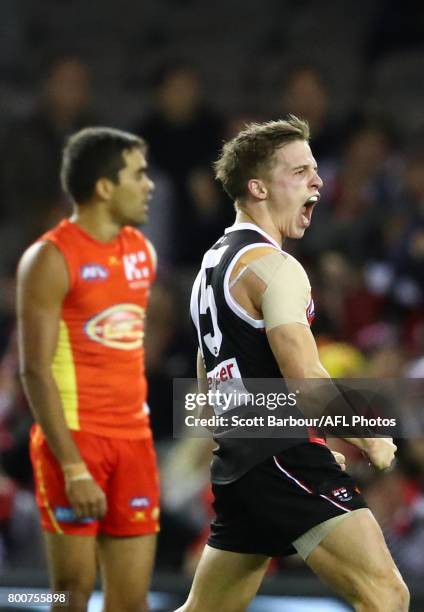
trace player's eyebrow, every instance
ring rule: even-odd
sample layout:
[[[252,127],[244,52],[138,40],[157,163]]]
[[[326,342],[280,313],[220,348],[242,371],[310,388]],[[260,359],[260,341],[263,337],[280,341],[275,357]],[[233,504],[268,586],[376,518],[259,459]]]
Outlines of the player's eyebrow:
[[[141,174],[145,172],[148,168],[148,166],[149,165],[145,164],[136,169],[136,174]]]
[[[316,171],[318,170],[318,168],[316,164],[312,165],[313,164],[301,164],[301,165],[293,167],[292,170],[294,170],[307,169],[311,167]]]

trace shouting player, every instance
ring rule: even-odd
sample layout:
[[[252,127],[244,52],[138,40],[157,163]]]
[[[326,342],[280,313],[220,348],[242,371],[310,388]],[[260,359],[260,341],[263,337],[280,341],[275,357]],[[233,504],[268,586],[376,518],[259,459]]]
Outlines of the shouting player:
[[[225,145],[216,166],[216,175],[235,202],[236,221],[205,255],[192,291],[191,312],[198,336],[198,378],[204,391],[210,381],[219,388],[248,388],[249,379],[330,379],[320,362],[316,345],[309,326],[313,315],[313,305],[308,277],[301,264],[281,248],[285,238],[301,239],[310,225],[322,184],[310,146],[308,124],[293,116],[285,120],[250,125]],[[258,440],[230,437],[219,434],[211,470],[216,516],[187,601],[179,612],[240,612],[246,609],[259,587],[271,557],[297,552],[317,575],[361,612],[407,612],[409,598],[408,591],[390,555],[379,527],[350,476],[340,468],[323,439],[313,436],[298,440],[289,437]],[[378,470],[390,467],[396,450],[391,438],[353,438],[349,441],[358,446]]]
[[[70,611],[84,612],[95,582],[97,559],[101,570],[107,612],[144,612],[154,556],[159,512],[158,477],[147,408],[143,345],[144,323],[150,288],[155,276],[155,252],[148,240],[134,227],[145,222],[153,184],[147,173],[146,146],[143,140],[119,130],[98,127],[81,130],[69,139],[63,153],[61,176],[63,187],[73,202],[74,214],[45,234],[23,254],[18,271],[18,330],[22,381],[36,421],[31,434],[31,454],[36,486],[36,496],[45,537],[52,589],[70,592]]]

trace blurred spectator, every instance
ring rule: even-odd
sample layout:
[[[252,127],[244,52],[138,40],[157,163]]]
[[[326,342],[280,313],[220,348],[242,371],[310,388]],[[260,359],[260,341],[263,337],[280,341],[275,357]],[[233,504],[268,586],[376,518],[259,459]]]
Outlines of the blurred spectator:
[[[411,47],[422,44],[422,33],[424,25],[424,12],[422,7],[415,4],[414,0],[403,0],[401,6],[397,0],[384,0],[384,2],[380,2],[375,15],[375,24],[374,28],[370,33],[368,55],[370,59],[375,60],[396,50]]]
[[[172,222],[173,209],[174,205],[174,191],[172,183],[166,174],[150,163],[150,159],[148,157],[149,169],[149,175],[154,184],[154,188],[149,205],[148,218],[142,229],[144,234],[150,239],[156,250],[158,258],[158,269],[168,271],[173,264],[174,255],[172,246],[173,234],[174,230]]]
[[[405,159],[404,190],[398,201],[398,210],[402,213],[398,217],[400,230],[394,242],[389,260],[393,269],[394,281],[393,291],[397,301],[404,305],[413,307],[422,305],[424,301],[424,146],[420,145],[409,151]]]
[[[368,377],[377,379],[392,378],[394,379],[399,378],[405,366],[406,358],[402,347],[397,344],[383,344],[370,353],[368,361],[367,374]]]
[[[400,570],[407,579],[420,579],[424,574],[424,557],[422,553],[424,544],[424,441],[421,437],[398,441],[399,467],[393,471],[373,479],[367,486],[366,497],[371,508],[383,530],[393,556],[396,560]]]
[[[216,446],[212,438],[194,438],[188,437],[179,440],[170,448],[161,466],[162,484],[162,502],[163,506],[162,521],[162,529],[169,529],[173,526],[178,528],[180,536],[184,536],[184,547],[172,555],[163,541],[159,540],[159,551],[169,560],[178,556],[179,565],[184,564],[187,574],[193,574],[203,548],[209,534],[209,526],[212,515],[212,498],[209,474],[212,450]],[[173,485],[178,482],[178,487]]]
[[[319,347],[320,360],[324,367],[329,373],[331,377],[338,378],[358,378],[362,376],[364,372],[366,364],[366,360],[360,351],[353,346],[346,343],[342,343],[330,342]]]
[[[395,324],[380,320],[364,326],[358,331],[355,338],[357,346],[367,355],[378,355],[380,351],[384,351],[388,347],[389,349],[399,343],[399,329]],[[381,363],[384,369],[384,357],[381,361]]]
[[[2,148],[2,165],[1,169],[2,203],[0,211],[1,226],[0,239],[3,249],[0,271],[10,270],[25,246],[60,217],[65,215],[66,209],[59,181],[59,172],[60,156],[65,137],[72,132],[93,122],[93,115],[91,111],[91,85],[88,67],[77,57],[61,57],[53,62],[41,84],[39,99],[36,107],[30,116],[12,126],[6,135]]]
[[[173,378],[181,378],[194,376],[195,350],[190,340],[185,338],[179,319],[181,315],[178,296],[170,283],[159,280],[152,289],[147,317],[145,342],[146,360],[146,367],[149,386],[148,401],[150,409],[150,419],[153,432],[159,455],[162,443],[172,441],[173,431],[173,405],[172,398],[173,388],[172,384]]]
[[[16,334],[12,333],[10,337],[6,352],[0,362],[0,451],[1,463],[6,473],[24,488],[32,489],[32,471],[29,458],[29,450],[28,446],[29,430],[32,424],[33,420],[23,393],[19,379]]]
[[[2,277],[0,273],[0,360],[2,359],[3,355],[7,348],[10,336],[14,328],[15,310],[15,280],[12,274]]]
[[[0,568],[3,562],[6,566],[36,563],[39,567],[42,556],[42,547],[41,538],[32,486],[32,471],[29,458],[28,437],[32,419],[18,379],[18,366],[16,340],[15,334],[12,334],[0,363]]]
[[[9,550],[11,545],[10,528],[11,519],[13,512],[16,493],[16,487],[11,479],[4,475],[0,468],[0,570],[8,560]]]
[[[167,66],[160,71],[155,80],[155,105],[152,111],[136,126],[135,131],[143,136],[149,144],[149,154],[151,162],[168,175],[174,188],[174,207],[171,211],[173,232],[172,241],[174,264],[193,265],[198,263],[206,245],[215,241],[225,223],[220,217],[223,211],[222,198],[213,181],[212,162],[217,156],[221,143],[223,127],[221,119],[206,106],[202,98],[201,87],[198,75],[191,66],[176,63]]]
[[[7,76],[12,80],[16,78],[16,74],[23,63],[23,58],[25,51],[25,33],[26,17],[20,2],[13,0],[2,0],[1,8],[0,39],[0,73],[2,77]]]
[[[327,167],[323,175],[324,186],[322,190],[322,198],[314,215],[313,231],[307,233],[299,248],[304,255],[312,256],[328,249],[335,250],[347,256],[352,262],[361,263],[372,258],[380,258],[384,256],[383,228],[396,193],[398,180],[397,169],[394,170],[392,137],[385,125],[378,121],[364,122],[353,128],[350,135],[347,139],[339,162],[331,167]]]
[[[384,297],[372,294],[365,285],[362,269],[355,266],[339,253],[324,249],[322,254],[317,261],[313,261],[311,267],[307,267],[310,274],[316,308],[316,318],[314,322],[314,329],[316,333],[333,339],[357,343],[357,335],[361,329],[376,322],[382,314],[384,305]]]
[[[307,120],[311,130],[311,145],[315,158],[320,162],[325,158],[337,155],[341,142],[340,127],[332,122],[329,110],[329,92],[323,75],[318,68],[310,64],[295,66],[289,73],[284,83],[281,95],[281,115],[294,114]]]
[[[424,357],[420,356],[418,359],[414,360],[406,365],[405,372],[405,377],[415,378],[419,378],[424,379]]]

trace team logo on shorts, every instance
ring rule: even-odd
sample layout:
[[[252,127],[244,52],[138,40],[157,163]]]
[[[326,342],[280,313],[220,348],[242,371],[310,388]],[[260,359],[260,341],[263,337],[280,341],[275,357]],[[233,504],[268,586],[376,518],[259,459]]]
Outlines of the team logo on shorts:
[[[95,341],[112,348],[124,350],[131,350],[141,348],[143,343],[144,333],[144,325],[145,309],[135,304],[127,303],[123,303],[111,307],[98,314],[87,322],[85,326],[85,331],[90,338]]]
[[[133,508],[145,508],[149,507],[151,502],[149,497],[135,497],[130,500],[129,506]]]
[[[332,492],[333,497],[334,497],[340,501],[350,501],[353,497],[350,491],[349,491],[344,487],[339,487],[341,488],[334,489]]]

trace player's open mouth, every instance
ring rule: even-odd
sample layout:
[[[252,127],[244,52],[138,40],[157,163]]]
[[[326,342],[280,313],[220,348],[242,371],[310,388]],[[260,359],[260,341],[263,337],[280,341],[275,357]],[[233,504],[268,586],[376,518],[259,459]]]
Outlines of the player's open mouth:
[[[320,196],[318,194],[310,197],[305,203],[302,208],[301,215],[301,221],[304,228],[309,227],[312,217],[313,210],[318,201]]]

